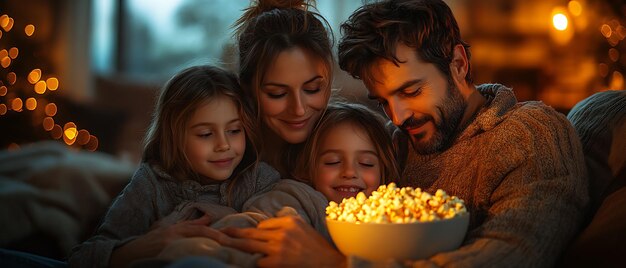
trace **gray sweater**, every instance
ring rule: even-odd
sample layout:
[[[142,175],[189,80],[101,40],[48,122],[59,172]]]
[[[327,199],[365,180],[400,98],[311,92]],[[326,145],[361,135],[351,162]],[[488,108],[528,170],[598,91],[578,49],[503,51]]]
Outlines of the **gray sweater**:
[[[230,180],[215,185],[202,185],[193,180],[177,180],[166,173],[157,166],[146,163],[142,163],[127,186],[111,205],[101,225],[94,236],[74,248],[69,260],[69,267],[108,267],[113,249],[148,232],[153,225],[160,220],[167,221],[166,216],[187,206],[188,203],[203,204],[196,212],[207,212],[216,220],[233,213],[241,211],[244,203],[254,195],[269,191],[280,179],[278,172],[268,165],[262,162],[255,169],[247,172],[241,176],[239,183],[228,193]],[[186,218],[197,218],[198,215],[187,215]]]
[[[398,130],[394,132],[394,140],[399,144],[400,158],[405,160],[401,183],[433,192],[440,188],[463,199],[471,215],[470,226],[463,244],[458,250],[438,254],[427,260],[415,262],[415,266],[476,267],[553,267],[566,246],[579,230],[588,204],[586,170],[580,141],[566,117],[540,102],[528,102],[518,103],[511,89],[496,84],[481,85],[477,89],[489,100],[449,149],[443,152],[430,155],[418,155],[413,151],[404,134]]]

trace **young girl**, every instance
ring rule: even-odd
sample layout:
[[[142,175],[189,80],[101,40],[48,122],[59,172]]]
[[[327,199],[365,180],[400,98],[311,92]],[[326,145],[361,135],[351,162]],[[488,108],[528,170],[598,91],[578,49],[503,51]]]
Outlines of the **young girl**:
[[[187,237],[201,237],[212,231],[207,224],[224,216],[241,210],[244,202],[256,193],[267,191],[279,178],[278,173],[266,164],[257,162],[258,154],[256,148],[250,105],[242,98],[243,94],[235,75],[218,68],[209,66],[198,66],[186,69],[173,77],[165,86],[160,95],[152,122],[146,136],[142,163],[130,182],[113,203],[96,235],[74,249],[69,261],[70,266],[83,267],[122,267],[137,259],[155,256],[172,241]],[[155,225],[154,223],[173,213],[182,211],[189,213],[173,223]]]
[[[226,216],[211,226],[214,228],[235,227],[254,227],[261,221],[277,215],[285,215],[285,207],[293,208],[291,214],[297,214],[309,228],[313,227],[316,232],[332,244],[325,225],[325,211],[328,201],[341,202],[343,198],[355,197],[360,191],[370,195],[381,184],[397,178],[398,172],[390,136],[385,129],[382,117],[360,104],[337,103],[329,105],[312,135],[305,145],[305,153],[297,160],[298,164],[295,169],[301,182],[285,179],[274,185],[270,191],[254,196],[243,205],[243,210],[248,212]],[[205,255],[239,267],[268,266],[276,266],[271,259],[264,258],[259,254],[254,255],[221,246],[211,239],[189,239],[181,240],[167,248],[159,256],[171,260],[192,255]],[[233,241],[223,237],[213,236],[224,246],[234,246]],[[281,238],[268,231],[267,235],[260,236],[267,242]],[[230,234],[238,231],[231,228],[223,231]]]

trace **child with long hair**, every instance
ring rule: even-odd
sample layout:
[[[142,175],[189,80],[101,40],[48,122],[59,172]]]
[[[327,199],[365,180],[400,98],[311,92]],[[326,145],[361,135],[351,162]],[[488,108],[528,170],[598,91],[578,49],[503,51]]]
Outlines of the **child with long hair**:
[[[259,162],[251,106],[244,96],[235,75],[216,67],[208,66],[196,66],[184,70],[173,77],[164,87],[159,96],[152,122],[147,132],[142,162],[130,182],[112,204],[96,234],[85,242],[74,249],[69,261],[70,266],[85,267],[121,267],[139,259],[154,257],[171,242],[186,237],[201,237],[212,231],[207,225],[227,215],[241,211],[244,203],[253,195],[269,190],[279,179],[279,173],[266,164]]]

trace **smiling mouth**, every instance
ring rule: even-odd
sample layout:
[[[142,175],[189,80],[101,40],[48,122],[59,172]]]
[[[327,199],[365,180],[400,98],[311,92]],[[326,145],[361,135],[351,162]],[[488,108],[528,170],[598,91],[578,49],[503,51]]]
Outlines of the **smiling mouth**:
[[[232,163],[233,159],[234,158],[229,158],[225,159],[221,159],[213,161],[208,161],[211,163],[218,166],[228,166]]]
[[[339,192],[352,193],[357,193],[362,191],[364,189],[356,186],[336,186],[338,187],[333,187],[333,189]]]
[[[291,121],[283,120],[284,123],[293,128],[301,128],[305,126],[309,120],[309,118],[306,119],[297,121]]]

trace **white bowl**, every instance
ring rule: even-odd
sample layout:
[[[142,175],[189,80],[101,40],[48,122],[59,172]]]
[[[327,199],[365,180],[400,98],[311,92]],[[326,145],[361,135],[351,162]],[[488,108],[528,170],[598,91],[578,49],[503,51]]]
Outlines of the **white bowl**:
[[[469,213],[463,213],[449,219],[427,222],[405,223],[401,224],[387,223],[380,224],[376,223],[351,223],[332,220],[326,220],[329,232],[338,249],[346,256],[354,255],[370,261],[382,261],[390,259],[403,260],[411,260],[427,258],[437,253],[449,251],[457,249],[463,241],[469,225]]]

